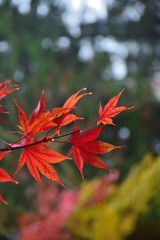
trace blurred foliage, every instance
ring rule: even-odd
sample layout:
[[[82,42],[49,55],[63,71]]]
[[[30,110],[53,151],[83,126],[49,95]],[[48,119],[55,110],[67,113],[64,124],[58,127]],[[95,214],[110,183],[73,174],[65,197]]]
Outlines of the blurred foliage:
[[[118,171],[113,174],[107,174],[100,178],[96,178],[90,181],[86,181],[78,188],[72,190],[59,188],[55,183],[50,183],[45,191],[41,188],[33,188],[28,197],[28,211],[24,211],[20,206],[18,212],[16,208],[14,214],[10,212],[10,206],[5,210],[2,208],[0,219],[0,231],[7,239],[7,229],[10,228],[10,234],[13,238],[16,234],[18,239],[24,240],[33,239],[48,240],[52,239],[67,240],[71,239],[82,240],[88,240],[92,239],[101,240],[107,239],[114,240],[124,240],[143,239],[148,240],[150,239],[159,240],[160,236],[160,189],[159,185],[160,179],[160,156],[154,156],[148,153],[139,164],[135,164],[130,171],[126,179],[120,183],[116,182],[119,175]],[[5,222],[7,228],[2,227],[4,224],[5,214],[10,214],[10,226]],[[16,229],[15,222],[17,223],[18,231]]]
[[[81,189],[81,193],[79,197],[79,202],[76,206],[76,208],[68,223],[69,228],[74,234],[73,239],[100,240],[108,239],[112,240],[131,239],[160,239],[160,213],[159,209],[160,197],[159,193],[160,189],[159,185],[160,179],[160,156],[154,157],[148,153],[140,164],[133,166],[127,178],[119,185],[107,186],[103,183],[103,192],[101,188],[97,192],[96,186],[98,182],[85,182]],[[94,200],[101,198],[101,195],[104,195],[104,189],[109,192],[108,197],[102,198],[100,202]],[[156,217],[156,223],[154,226],[154,222]]]
[[[71,233],[65,226],[66,221],[71,213],[77,201],[77,195],[76,191],[62,189],[58,188],[56,184],[50,184],[47,189],[46,192],[41,189],[37,189],[36,191],[30,200],[30,202],[33,207],[33,211],[18,216],[16,219],[19,228],[19,232],[16,239],[19,240],[47,240],[52,239],[61,240],[70,239]]]

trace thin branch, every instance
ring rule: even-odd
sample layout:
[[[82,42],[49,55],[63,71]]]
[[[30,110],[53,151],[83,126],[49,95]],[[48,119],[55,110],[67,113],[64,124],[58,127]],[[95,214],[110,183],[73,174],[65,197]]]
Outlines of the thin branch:
[[[47,138],[46,136],[40,140],[29,144],[13,147],[12,145],[13,145],[24,138],[28,136],[28,134],[24,136],[20,139],[19,139],[9,146],[10,147],[0,149],[0,152],[9,151],[25,148],[33,146],[43,142],[50,142],[48,141],[52,142],[63,143],[72,144],[69,142],[55,141],[55,139],[64,138],[62,137],[71,136],[69,135],[74,134],[79,132],[93,124],[97,122],[98,120],[95,121],[88,124],[82,128],[81,128],[76,131],[72,132],[59,136],[52,138],[54,137],[49,137]]]

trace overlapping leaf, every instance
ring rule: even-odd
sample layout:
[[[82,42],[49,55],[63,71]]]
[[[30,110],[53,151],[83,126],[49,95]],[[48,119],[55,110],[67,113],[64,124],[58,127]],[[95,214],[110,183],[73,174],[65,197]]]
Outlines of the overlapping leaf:
[[[86,95],[90,95],[91,94],[90,92],[88,93],[81,94],[79,95],[80,92],[84,90],[86,90],[86,88],[84,88],[80,90],[67,99],[68,100],[64,103],[63,108],[65,109],[69,109],[61,116],[62,117],[57,119],[53,122],[57,124],[56,130],[55,130],[59,135],[60,128],[63,126],[67,125],[72,122],[79,119],[83,119],[83,118],[75,116],[77,115],[72,114],[68,114],[71,110],[72,109],[73,109],[76,104],[82,97]]]
[[[89,164],[94,166],[94,167],[107,169],[111,171],[98,156],[94,155],[97,154],[101,154],[109,152],[114,149],[119,148],[121,148],[121,146],[115,146],[105,142],[99,141],[95,141],[95,140],[99,135],[101,132],[103,128],[103,126],[95,128],[92,129],[87,131],[80,135],[80,131],[77,130],[76,124],[75,123],[74,128],[71,137],[69,138],[73,146],[72,147],[69,152],[69,155],[73,153],[73,157],[75,163],[79,169],[83,179],[83,159]]]
[[[31,146],[25,147],[19,159],[19,164],[17,169],[15,173],[16,174],[23,166],[26,163],[28,169],[34,178],[43,186],[42,182],[41,181],[39,172],[40,172],[48,178],[52,180],[56,181],[62,184],[57,175],[56,172],[53,167],[48,163],[57,163],[70,158],[65,156],[64,156],[55,151],[50,149],[46,149],[46,148],[49,144],[49,142],[42,142],[34,145],[35,142],[36,143],[41,140],[39,139],[32,143],[33,145]]]
[[[16,101],[15,102],[17,106],[19,115],[19,121],[21,125],[18,126],[22,132],[24,132],[29,137],[30,137],[32,140],[36,133],[41,132],[50,128],[53,127],[57,126],[57,124],[52,121],[56,118],[57,118],[69,109],[63,108],[54,108],[51,113],[50,111],[46,112],[45,111],[44,90],[42,94],[42,95],[36,107],[29,118],[29,120],[27,117],[25,113],[21,107],[20,107]]]
[[[119,98],[121,94],[124,90],[124,88],[120,93],[111,99],[110,100],[106,105],[103,110],[100,102],[99,113],[99,122],[98,120],[97,125],[99,125],[101,123],[105,125],[110,124],[114,125],[113,120],[112,122],[112,117],[116,116],[116,115],[125,110],[128,110],[134,108],[132,107],[128,108],[123,106],[119,107],[114,107],[117,105]]]

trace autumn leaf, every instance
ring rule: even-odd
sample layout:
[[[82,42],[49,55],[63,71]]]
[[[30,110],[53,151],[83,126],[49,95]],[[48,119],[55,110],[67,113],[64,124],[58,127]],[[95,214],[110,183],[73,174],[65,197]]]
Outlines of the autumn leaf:
[[[4,169],[0,168],[0,182],[5,182],[12,181],[10,182],[18,183],[18,182],[12,179],[9,175]],[[3,156],[7,154],[8,153],[10,152],[8,151],[6,152],[0,153],[0,161],[3,157]],[[1,201],[7,204],[5,200],[3,199],[1,195],[0,196],[0,201]]]
[[[2,198],[1,194],[0,193],[0,201],[1,201],[6,204],[8,203]]]
[[[5,155],[9,153],[11,151],[6,151],[8,152],[4,152],[0,153],[0,162],[4,156]]]
[[[57,118],[69,109],[61,108],[55,108],[51,111],[45,112],[45,107],[44,92],[43,90],[42,95],[36,107],[33,111],[29,118],[29,120],[27,117],[25,113],[22,108],[18,105],[18,103],[14,100],[16,105],[18,109],[18,112],[20,125],[18,125],[19,129],[26,134],[27,138],[31,138],[30,139],[32,142],[33,138],[36,134],[36,133],[44,131],[52,127],[56,127],[58,125],[52,121],[56,118]]]
[[[66,108],[71,108],[72,109],[75,105],[82,97],[86,95],[90,95],[92,93],[88,92],[90,93],[85,93],[78,96],[78,95],[81,91],[85,91],[87,89],[85,88],[84,88],[80,90],[68,98],[66,102],[64,103],[63,107]]]
[[[110,124],[114,125],[113,120],[112,122],[112,117],[116,116],[116,115],[125,110],[128,110],[133,108],[135,106],[133,106],[129,108],[123,106],[119,107],[114,107],[117,105],[119,98],[121,94],[124,90],[124,88],[120,93],[111,99],[110,100],[105,106],[103,110],[102,107],[101,103],[100,102],[99,113],[99,119],[97,123],[98,126],[101,123],[105,125]]]
[[[7,86],[11,81],[10,80],[6,80],[4,83],[0,83],[0,100],[6,96],[7,95],[14,91],[18,90],[20,88],[9,89],[11,90],[6,90],[7,87],[10,87],[8,86]]]
[[[20,88],[9,89],[11,90],[5,89],[10,86],[7,85],[12,81],[8,80],[4,81],[6,82],[0,83],[0,100],[6,96],[7,95],[14,91],[18,90]],[[4,111],[0,109],[0,113],[9,113],[5,111]],[[4,122],[5,124],[5,121],[1,118],[0,117],[0,122]],[[6,107],[1,105],[0,105],[0,107]]]
[[[5,182],[10,181],[16,183],[18,182],[14,180],[9,176],[9,175],[4,169],[0,168],[0,182]]]
[[[92,93],[90,92],[82,94],[79,95],[80,92],[86,90],[86,88],[84,88],[80,90],[68,98],[66,102],[64,103],[63,107],[64,109],[68,109],[69,110],[65,112],[61,117],[61,118],[56,119],[54,122],[58,125],[55,130],[58,135],[59,135],[59,132],[61,127],[67,125],[72,122],[79,119],[84,119],[80,117],[75,116],[77,115],[72,114],[68,114],[74,107],[79,100],[84,96],[86,95],[90,95]]]
[[[50,143],[48,142],[43,142],[36,144],[34,144],[41,140],[39,139],[36,140],[36,141],[32,143],[33,145],[26,147],[24,147],[24,149],[19,159],[19,164],[17,169],[15,173],[16,174],[23,166],[26,163],[28,169],[33,177],[43,186],[42,182],[41,181],[39,172],[40,172],[45,176],[50,179],[54,181],[56,181],[63,185],[59,179],[53,167],[48,163],[57,163],[62,161],[66,159],[70,159],[71,158],[62,155],[55,151],[50,149],[46,149]]]
[[[105,142],[99,141],[95,141],[95,140],[99,135],[101,132],[103,128],[103,126],[97,127],[87,131],[80,135],[80,131],[77,130],[76,124],[75,123],[73,131],[70,138],[69,139],[73,145],[71,149],[70,150],[68,155],[73,154],[74,161],[75,163],[79,169],[83,179],[83,159],[89,164],[95,167],[100,168],[104,168],[110,171],[111,171],[98,156],[94,155],[97,154],[101,154],[109,152],[114,149],[123,147],[121,146],[115,146]]]

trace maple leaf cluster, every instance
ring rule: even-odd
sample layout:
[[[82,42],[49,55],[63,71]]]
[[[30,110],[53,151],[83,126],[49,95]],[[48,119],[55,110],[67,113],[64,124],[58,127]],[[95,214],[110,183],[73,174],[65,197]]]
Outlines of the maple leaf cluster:
[[[8,147],[0,149],[0,160],[12,150],[24,149],[23,150],[19,158],[18,167],[15,174],[26,164],[29,171],[34,178],[38,182],[43,186],[40,175],[40,173],[52,180],[58,182],[62,185],[64,184],[60,181],[52,164],[60,162],[66,159],[71,159],[69,156],[73,153],[73,159],[83,178],[83,160],[97,168],[104,168],[111,171],[99,157],[98,154],[103,154],[117,148],[121,148],[123,146],[117,146],[104,142],[96,140],[106,124],[113,124],[112,117],[125,110],[132,109],[123,106],[121,107],[116,107],[119,98],[123,90],[116,96],[111,99],[106,105],[103,110],[100,102],[99,115],[97,120],[87,125],[82,128],[78,129],[76,125],[76,121],[83,118],[79,117],[69,112],[74,109],[76,104],[83,96],[92,94],[90,93],[81,93],[85,88],[73,94],[64,104],[63,107],[54,108],[50,111],[46,111],[44,95],[44,90],[37,105],[28,119],[24,111],[15,100],[14,100],[18,110],[19,123],[18,127],[20,131],[17,133],[21,133],[22,137],[12,144],[8,144]],[[67,137],[66,143],[72,146],[71,147],[68,156],[64,156],[56,151],[48,148],[52,142],[63,142],[56,139]],[[72,122],[74,122],[73,132],[62,135],[60,135],[61,126],[62,127],[67,125]],[[17,181],[13,180],[4,170],[0,168],[0,182],[11,181],[17,183]],[[11,92],[17,90],[17,88],[10,90],[3,90],[9,82],[8,81],[0,85],[0,94],[1,98]],[[95,123],[98,125],[93,128],[86,131],[83,130]],[[44,137],[38,138],[37,133],[44,133]],[[0,194],[0,200],[6,203],[3,199]]]

